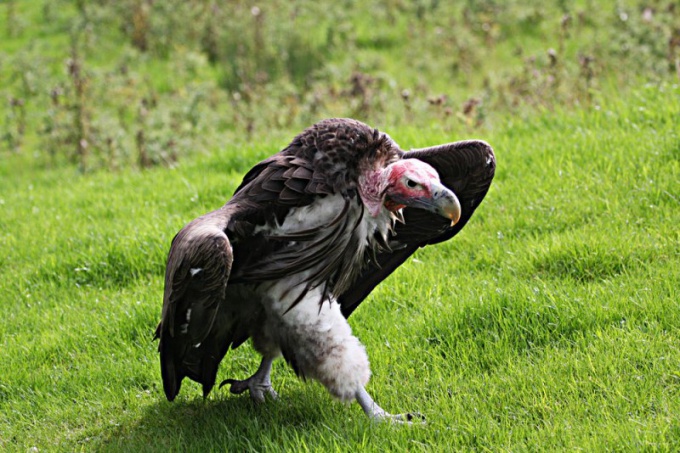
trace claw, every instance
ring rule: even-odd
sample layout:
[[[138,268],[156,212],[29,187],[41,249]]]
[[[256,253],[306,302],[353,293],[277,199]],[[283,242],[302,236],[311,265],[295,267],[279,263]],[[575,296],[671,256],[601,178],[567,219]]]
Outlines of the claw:
[[[417,413],[391,414],[384,412],[384,413],[371,416],[372,419],[380,421],[388,421],[394,423],[402,424],[406,424],[410,425],[418,423],[422,424],[426,424],[426,420],[424,415]]]
[[[272,387],[270,383],[260,381],[256,379],[252,379],[256,376],[243,380],[227,379],[222,382],[219,387],[222,388],[225,384],[230,384],[229,392],[233,394],[240,394],[248,390],[250,394],[251,399],[257,403],[261,403],[265,402],[265,395],[269,395],[272,399],[276,400],[278,396],[277,392]]]
[[[229,384],[230,386],[229,391],[233,394],[240,394],[249,389],[247,385],[248,380],[226,379],[220,383],[219,388],[221,389],[224,385]]]
[[[254,375],[249,378],[244,380],[226,379],[220,383],[219,388],[222,388],[226,383],[230,385],[230,393],[235,394],[240,394],[248,390],[250,394],[251,399],[257,403],[261,403],[265,402],[265,395],[267,394],[273,399],[277,399],[278,395],[271,385],[270,374],[271,367],[273,359],[263,359],[258,369]]]

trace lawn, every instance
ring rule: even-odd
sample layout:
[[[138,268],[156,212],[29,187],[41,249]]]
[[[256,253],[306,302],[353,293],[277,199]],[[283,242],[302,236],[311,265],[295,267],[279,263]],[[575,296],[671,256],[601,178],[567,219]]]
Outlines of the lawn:
[[[498,170],[489,194],[464,230],[452,241],[419,251],[376,290],[349,320],[355,333],[366,346],[374,374],[367,388],[386,411],[420,411],[428,423],[408,426],[369,422],[358,406],[336,403],[319,384],[299,381],[283,361],[276,362],[271,377],[281,399],[261,405],[216,389],[205,401],[198,385],[186,382],[175,403],[165,401],[153,333],[161,313],[164,262],[172,237],[188,220],[223,205],[252,164],[284,147],[311,114],[304,94],[288,108],[299,111],[289,125],[263,115],[248,128],[248,115],[270,107],[251,105],[228,126],[206,112],[189,132],[178,128],[177,158],[154,161],[160,165],[137,165],[137,155],[92,150],[86,163],[64,150],[74,143],[64,138],[52,155],[45,143],[60,134],[29,123],[44,123],[41,101],[49,107],[48,89],[26,97],[26,131],[18,130],[20,109],[7,108],[0,163],[0,396],[0,448],[9,451],[212,451],[478,450],[483,451],[679,451],[680,441],[680,86],[673,72],[663,77],[620,66],[620,74],[605,73],[584,92],[576,90],[584,80],[576,67],[572,86],[565,81],[552,93],[557,101],[513,105],[502,100],[521,92],[510,89],[482,98],[488,107],[471,116],[457,110],[458,91],[452,90],[442,106],[431,104],[414,87],[412,107],[388,103],[391,86],[373,85],[368,111],[339,95],[320,107],[316,114],[327,116],[348,100],[341,113],[357,115],[389,134],[406,149],[468,138],[486,139],[496,150]],[[160,113],[184,112],[180,125],[192,122],[181,104],[188,92],[157,88],[159,122],[141,122],[131,108],[109,122],[121,130],[120,149],[141,150],[134,138],[137,126],[146,133],[150,159],[156,159],[151,144],[164,143],[174,124]],[[69,10],[25,10],[17,1],[20,31],[2,47],[5,63],[46,43],[29,37],[31,15],[51,14],[54,20],[44,33],[64,38],[59,22]],[[258,366],[257,354],[246,344],[226,356],[217,378],[245,378]],[[398,52],[401,41],[385,26],[369,47],[362,44],[367,24],[357,21],[354,42],[366,57]],[[105,143],[104,120],[118,100],[91,100],[90,143]],[[525,42],[538,46],[545,24],[512,2]],[[151,82],[172,63],[162,56],[147,59]],[[22,95],[21,80],[6,76],[3,94]],[[77,132],[72,109],[52,111]],[[203,65],[193,77],[209,81],[213,68]],[[578,42],[565,41],[565,52],[578,53]],[[137,74],[145,72],[135,55],[130,64]],[[512,45],[496,47],[510,62]],[[63,76],[43,68],[48,81]],[[114,39],[113,54],[127,48]],[[93,72],[91,86],[104,82]],[[613,58],[599,68],[617,67]],[[587,25],[579,36],[590,40]],[[207,101],[198,110],[210,112]],[[118,41],[118,31],[106,29]]]
[[[486,137],[496,146],[499,172],[491,191],[473,221],[455,241],[422,251],[382,285],[350,321],[369,351],[374,374],[370,387],[381,404],[391,410],[418,410],[429,418],[425,426],[401,427],[371,424],[356,407],[333,402],[320,386],[301,382],[280,362],[272,373],[282,400],[256,408],[249,400],[217,391],[204,402],[197,386],[188,385],[174,404],[162,397],[156,350],[150,338],[160,313],[163,261],[171,238],[184,222],[222,203],[239,181],[239,172],[230,168],[229,149],[188,162],[176,169],[79,176],[70,168],[42,172],[29,179],[6,172],[2,185],[2,343],[1,370],[2,442],[7,449],[79,449],[262,449],[280,447],[309,450],[430,446],[487,449],[676,449],[680,441],[680,315],[677,285],[680,280],[679,222],[680,138],[674,119],[680,114],[678,87],[649,87],[587,114],[546,114],[531,123],[509,124]],[[219,376],[244,376],[257,365],[253,350],[244,347],[228,355]],[[398,141],[415,145],[444,142],[450,137],[407,128],[390,132]],[[254,154],[272,152],[284,144],[264,142]]]

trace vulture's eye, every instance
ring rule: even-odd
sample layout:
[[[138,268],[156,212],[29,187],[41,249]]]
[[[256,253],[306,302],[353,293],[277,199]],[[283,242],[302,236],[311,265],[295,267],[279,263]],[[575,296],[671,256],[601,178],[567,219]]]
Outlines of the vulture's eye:
[[[415,188],[420,186],[420,184],[410,179],[407,179],[406,181],[406,185],[410,188]]]

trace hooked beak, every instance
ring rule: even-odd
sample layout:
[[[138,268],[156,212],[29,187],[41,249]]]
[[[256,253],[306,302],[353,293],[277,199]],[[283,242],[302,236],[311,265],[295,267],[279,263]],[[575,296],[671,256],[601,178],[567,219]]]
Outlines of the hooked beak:
[[[451,226],[453,226],[460,220],[461,214],[461,206],[459,201],[455,194],[450,189],[439,183],[431,182],[432,204],[429,210],[435,213],[451,220]]]
[[[453,192],[439,182],[430,182],[430,196],[412,196],[404,197],[399,194],[391,194],[386,198],[385,205],[390,211],[394,212],[402,208],[407,207],[421,209],[428,211],[451,220],[451,226],[454,226],[460,219],[462,210],[459,200]]]

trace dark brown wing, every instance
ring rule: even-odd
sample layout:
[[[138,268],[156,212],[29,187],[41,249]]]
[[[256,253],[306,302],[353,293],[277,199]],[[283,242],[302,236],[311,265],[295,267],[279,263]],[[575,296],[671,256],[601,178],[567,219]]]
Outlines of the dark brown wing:
[[[436,169],[443,184],[452,190],[459,199],[462,211],[460,221],[452,228],[448,220],[427,211],[408,208],[404,210],[405,224],[397,224],[395,234],[390,242],[393,252],[383,252],[377,256],[377,262],[370,263],[350,290],[342,294],[339,299],[343,313],[347,318],[378,284],[386,278],[400,265],[420,247],[448,240],[457,234],[466,224],[487,193],[495,172],[495,158],[492,148],[484,141],[470,140],[410,151],[403,154],[403,158],[416,158],[429,164]]]
[[[164,389],[168,400],[172,401],[179,392],[182,379],[188,377],[202,384],[205,396],[214,385],[218,365],[233,340],[233,326],[223,325],[213,329],[220,310],[224,308],[225,293],[233,259],[231,245],[224,231],[228,218],[227,211],[215,211],[192,222],[183,228],[173,240],[167,263],[162,318],[155,335],[160,338],[159,348]]]

